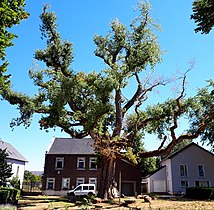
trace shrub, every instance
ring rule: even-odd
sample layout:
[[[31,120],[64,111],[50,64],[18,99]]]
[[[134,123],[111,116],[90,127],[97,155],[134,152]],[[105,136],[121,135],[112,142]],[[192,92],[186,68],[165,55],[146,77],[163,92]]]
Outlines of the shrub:
[[[214,188],[204,187],[190,187],[192,188],[187,188],[186,191],[186,196],[189,198],[197,199],[202,200],[210,199],[214,199]]]
[[[0,191],[0,203],[4,204],[7,203],[13,204],[17,204],[20,197],[20,190],[13,188],[1,188]]]
[[[4,204],[8,203],[9,199],[10,192],[7,190],[0,190],[0,204]]]

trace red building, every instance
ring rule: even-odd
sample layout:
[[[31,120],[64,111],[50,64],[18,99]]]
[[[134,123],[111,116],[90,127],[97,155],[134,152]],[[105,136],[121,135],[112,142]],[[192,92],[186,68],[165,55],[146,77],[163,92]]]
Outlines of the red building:
[[[82,183],[94,183],[99,188],[100,177],[101,173],[101,168],[97,166],[95,153],[93,147],[93,140],[90,138],[79,139],[69,138],[55,138],[51,146],[49,151],[45,154],[45,161],[43,181],[43,193],[47,195],[66,195],[67,191]],[[121,193],[127,195],[131,195],[140,194],[141,188],[141,172],[139,168],[131,164],[125,160],[119,160],[116,164],[115,172],[116,178],[115,182],[119,183],[119,174],[121,174]]]

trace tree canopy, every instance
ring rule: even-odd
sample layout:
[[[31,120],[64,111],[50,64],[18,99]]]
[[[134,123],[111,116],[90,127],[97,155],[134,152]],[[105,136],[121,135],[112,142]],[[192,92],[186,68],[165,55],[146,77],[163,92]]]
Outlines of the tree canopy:
[[[27,182],[41,182],[42,180],[41,176],[34,174],[31,172],[27,170],[25,170],[24,173],[24,181]]]
[[[6,75],[7,67],[9,63],[5,60],[6,54],[5,50],[9,47],[14,45],[13,44],[12,40],[18,36],[10,32],[10,28],[11,28],[15,25],[19,24],[21,20],[27,18],[29,14],[24,10],[25,2],[25,0],[2,0],[0,3],[0,62],[1,60],[0,67],[0,92],[3,87],[9,85],[9,79],[10,75]]]
[[[150,4],[141,2],[138,6],[139,15],[131,22],[129,26],[125,26],[116,19],[111,24],[111,31],[105,36],[95,35],[94,42],[96,47],[95,55],[103,60],[106,65],[105,69],[100,72],[93,71],[89,73],[81,72],[75,72],[71,67],[74,58],[72,44],[67,41],[63,41],[57,29],[57,19],[54,12],[49,12],[46,5],[40,17],[42,22],[41,29],[42,36],[46,43],[46,49],[36,50],[35,59],[45,64],[47,68],[30,69],[30,76],[39,91],[33,96],[29,96],[23,93],[15,92],[10,86],[2,92],[2,97],[13,105],[17,105],[21,115],[10,123],[12,127],[22,125],[29,127],[34,114],[40,114],[39,122],[41,129],[47,130],[53,128],[58,127],[71,136],[77,138],[82,138],[90,135],[94,141],[94,148],[100,156],[102,161],[102,172],[99,193],[101,197],[108,193],[114,179],[114,165],[116,158],[121,158],[120,149],[127,148],[129,158],[135,153],[139,157],[144,157],[160,156],[171,151],[177,143],[202,136],[203,140],[213,144],[213,117],[214,83],[210,80],[208,86],[202,89],[193,97],[185,98],[185,85],[187,72],[180,78],[181,86],[177,98],[169,99],[165,102],[149,106],[145,109],[144,103],[149,97],[148,93],[152,92],[159,86],[164,86],[169,82],[162,79],[151,80],[150,76],[145,76],[144,72],[148,69],[152,71],[161,60],[162,53],[155,34],[160,28],[151,17]],[[146,133],[156,135],[160,141],[160,147],[156,150],[151,151],[139,150],[134,151],[139,142],[139,136],[142,140]],[[187,130],[177,134],[179,121],[186,117],[189,121]],[[126,95],[130,80],[135,81],[132,95]]]
[[[212,0],[194,0],[192,6],[193,14],[191,15],[191,19],[193,19],[197,25],[196,29],[195,27],[195,32],[200,32],[203,34],[208,34],[212,29],[214,25],[214,1]]]

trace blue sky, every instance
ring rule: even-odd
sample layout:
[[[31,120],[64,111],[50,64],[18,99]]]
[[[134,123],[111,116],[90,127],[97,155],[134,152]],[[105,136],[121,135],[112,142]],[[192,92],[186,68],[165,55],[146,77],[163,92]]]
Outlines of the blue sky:
[[[93,37],[95,34],[104,35],[110,30],[110,22],[115,18],[117,18],[126,25],[138,14],[133,11],[138,0],[110,0],[106,1],[100,0],[85,1],[57,0],[51,0],[47,1],[41,0],[26,0],[26,10],[31,14],[28,19],[23,21],[12,29],[20,38],[14,40],[15,46],[7,49],[7,59],[10,63],[8,70],[12,75],[12,83],[15,90],[30,94],[34,94],[35,88],[28,76],[28,71],[33,65],[33,56],[36,49],[43,48],[45,43],[41,40],[39,28],[40,21],[39,16],[45,3],[51,3],[51,9],[57,14],[59,28],[62,38],[71,41],[74,45],[74,50],[75,60],[71,67],[76,71],[84,71],[88,72],[92,70],[100,71],[103,67],[102,61],[93,54],[95,47],[93,43]],[[213,54],[214,44],[214,31],[207,35],[195,34],[194,30],[195,26],[194,22],[190,20],[192,0],[182,0],[169,0],[159,1],[151,0],[153,18],[157,19],[162,28],[162,32],[158,33],[161,48],[167,52],[163,55],[163,62],[154,69],[159,75],[170,76],[179,71],[185,72],[189,66],[189,62],[193,60],[195,61],[194,69],[188,74],[188,95],[193,95],[198,87],[202,87],[206,85],[206,81],[214,76],[213,70],[214,64]],[[15,147],[27,158],[29,162],[26,167],[27,170],[43,170],[45,152],[50,144],[53,137],[68,137],[68,135],[59,131],[59,130],[46,132],[39,129],[37,116],[34,119],[31,126],[27,129],[21,126],[16,128],[12,131],[9,125],[12,118],[18,116],[18,112],[16,108],[11,106],[6,102],[0,100],[0,114],[1,118],[0,127],[1,133],[0,138],[10,143]],[[166,90],[162,90],[155,96],[155,100],[163,100],[171,91],[170,89]],[[157,147],[157,142],[147,142],[146,146],[148,149]]]

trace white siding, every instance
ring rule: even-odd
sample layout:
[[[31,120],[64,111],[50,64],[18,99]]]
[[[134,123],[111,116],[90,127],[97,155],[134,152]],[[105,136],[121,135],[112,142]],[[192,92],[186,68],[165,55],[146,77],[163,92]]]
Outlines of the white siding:
[[[148,186],[148,193],[153,192],[155,192],[155,190],[159,189],[158,192],[166,192],[166,167],[161,168],[159,171],[158,171],[149,177],[147,178]],[[163,185],[164,182],[165,187],[162,187],[160,190],[160,185]],[[156,182],[154,181],[158,181],[158,185],[157,187],[155,186]]]
[[[171,163],[171,159],[167,159],[163,161],[162,161],[161,165],[166,167],[166,191],[171,194],[173,194],[172,181],[172,170]]]
[[[22,183],[24,178],[25,162],[16,160],[8,159],[7,162],[12,164],[12,172],[13,174],[11,178],[15,177],[19,177],[18,178],[20,181],[20,188],[22,188]]]

